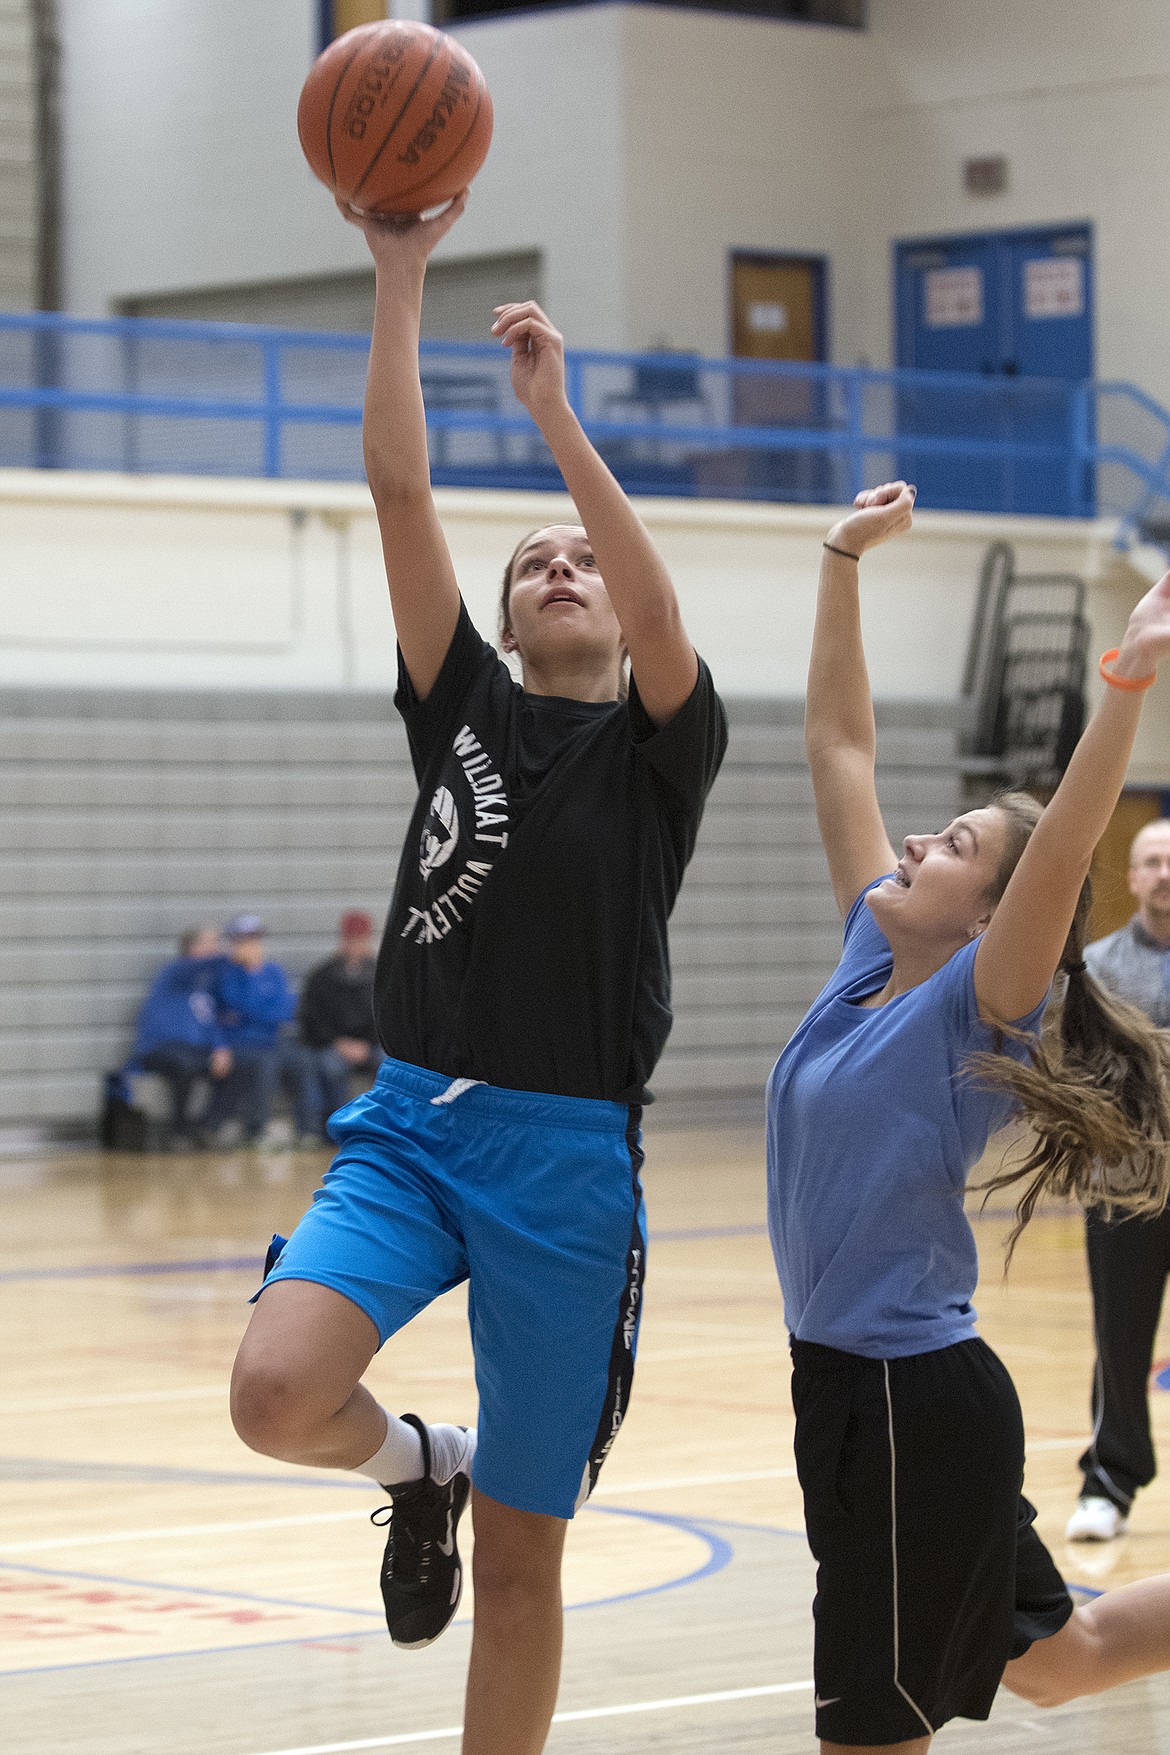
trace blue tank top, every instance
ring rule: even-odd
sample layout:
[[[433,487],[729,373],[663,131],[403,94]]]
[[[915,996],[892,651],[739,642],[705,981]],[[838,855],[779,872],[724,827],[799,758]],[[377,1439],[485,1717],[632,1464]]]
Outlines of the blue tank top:
[[[874,1010],[856,1003],[883,988],[894,966],[890,946],[865,901],[870,885],[855,902],[846,921],[842,960],[773,1068],[767,1087],[768,1218],[788,1326],[794,1337],[873,1358],[896,1358],[940,1349],[971,1336],[976,1319],[972,1302],[978,1274],[976,1244],[963,1207],[966,1179],[992,1134],[1012,1117],[1012,1098],[981,1088],[965,1071],[971,1053],[995,1047],[995,1035],[979,1018],[973,974],[977,940],[964,947],[926,981]],[[1035,1035],[1044,1011],[1043,1003],[1015,1027]],[[1006,1050],[1023,1060],[1026,1045],[1008,1040]]]

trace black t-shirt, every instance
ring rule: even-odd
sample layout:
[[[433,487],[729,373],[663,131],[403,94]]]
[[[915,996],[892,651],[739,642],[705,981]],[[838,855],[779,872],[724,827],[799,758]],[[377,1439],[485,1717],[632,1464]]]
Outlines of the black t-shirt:
[[[368,957],[352,967],[340,954],[315,967],[307,977],[298,1009],[298,1021],[302,1040],[312,1048],[327,1048],[341,1037],[369,1042],[372,1048],[376,1040],[372,1000],[374,960]]]
[[[672,1025],[666,925],[696,840],[704,803],[726,750],[726,716],[704,663],[690,699],[664,728],[654,726],[632,686],[629,702],[591,703],[525,693],[474,627],[464,606],[441,672],[425,701],[419,702],[400,656],[397,704],[405,720],[420,796],[407,834],[375,980],[375,1013],[383,1046],[394,1057],[454,1077],[478,1078],[500,1087],[639,1103]]]

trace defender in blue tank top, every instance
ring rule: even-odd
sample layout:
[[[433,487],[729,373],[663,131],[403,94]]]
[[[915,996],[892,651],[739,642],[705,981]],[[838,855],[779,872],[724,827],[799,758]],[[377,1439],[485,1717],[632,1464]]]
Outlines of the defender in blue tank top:
[[[986,1718],[999,1682],[1038,1705],[1050,1705],[1170,1666],[1170,1576],[1143,1581],[1077,1610],[1033,1527],[1035,1512],[1023,1497],[1023,1423],[1005,1368],[975,1333],[976,1248],[963,1206],[967,1178],[993,1133],[1015,1114],[1029,1121],[1031,1146],[992,1185],[1022,1184],[1016,1236],[1046,1189],[1148,1211],[1163,1207],[1170,1187],[1170,1078],[1160,1035],[1094,985],[1083,964],[1090,860],[1120,792],[1145,690],[1170,648],[1170,574],[1135,607],[1120,651],[1102,661],[1105,695],[1047,809],[1024,794],[1003,794],[934,832],[907,837],[901,860],[888,841],[874,787],[875,727],[861,636],[858,561],[867,548],[911,528],[915,489],[900,482],[862,494],[825,543],[808,688],[806,738],[822,839],[845,928],[842,960],[776,1064],[768,1083],[768,1216],[792,1346],[797,1463],[817,1573],[815,1673],[817,1730],[823,1752],[877,1748],[923,1755],[938,1727],[954,1716]],[[1041,1037],[1040,1022],[1059,971],[1059,1020]]]

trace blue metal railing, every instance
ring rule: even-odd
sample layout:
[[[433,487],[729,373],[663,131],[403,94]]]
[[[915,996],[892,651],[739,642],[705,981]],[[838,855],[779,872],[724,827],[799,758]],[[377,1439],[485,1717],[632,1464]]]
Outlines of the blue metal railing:
[[[1170,516],[1170,415],[1135,386],[761,362],[674,354],[571,351],[566,359],[569,400],[619,478],[631,492],[839,504],[868,481],[896,473],[914,476],[925,506],[994,512],[1117,515],[1127,536]],[[363,479],[360,426],[367,336],[142,319],[86,319],[35,313],[0,315],[0,465],[324,479]],[[440,485],[558,487],[556,467],[530,419],[511,394],[506,353],[493,343],[423,342],[420,359],[434,481]]]

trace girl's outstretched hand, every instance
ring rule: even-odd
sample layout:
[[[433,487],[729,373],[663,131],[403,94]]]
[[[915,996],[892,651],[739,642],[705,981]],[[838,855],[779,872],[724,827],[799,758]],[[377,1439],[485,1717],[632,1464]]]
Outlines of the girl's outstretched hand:
[[[1112,667],[1114,675],[1127,678],[1149,676],[1170,653],[1170,573],[1167,573],[1139,602],[1131,613],[1119,655]]]
[[[911,529],[916,488],[903,481],[896,481],[859,493],[854,502],[854,511],[832,527],[827,540],[837,547],[859,556],[880,543]]]
[[[465,188],[439,212],[426,218],[415,215],[370,215],[338,198],[336,204],[343,217],[362,231],[379,270],[404,268],[423,273],[430,254],[463,213],[469,193]]]
[[[539,424],[541,415],[566,404],[563,338],[540,307],[533,300],[496,307],[491,333],[512,350],[511,383],[516,397]]]

